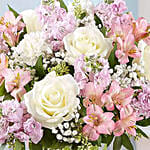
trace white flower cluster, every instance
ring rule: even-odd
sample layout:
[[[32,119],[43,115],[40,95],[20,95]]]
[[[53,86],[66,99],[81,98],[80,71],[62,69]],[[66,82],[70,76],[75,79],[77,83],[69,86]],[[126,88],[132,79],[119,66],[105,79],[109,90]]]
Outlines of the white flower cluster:
[[[13,57],[15,62],[19,62],[20,65],[27,64],[25,65],[33,66],[35,65],[37,61],[39,56],[44,54],[45,53],[51,54],[52,52],[52,51],[49,46],[45,41],[43,37],[43,36],[42,32],[33,32],[29,34],[27,34],[25,35],[23,40],[21,41],[17,47],[13,47],[12,50],[14,51],[13,53]]]
[[[80,139],[78,137],[78,131],[76,125],[78,123],[80,116],[80,114],[76,111],[74,114],[73,119],[69,122],[64,122],[60,124],[59,124],[57,128],[53,128],[51,129],[53,134],[56,134],[56,138],[60,141],[68,142],[69,143],[74,143],[72,142],[79,143],[80,141]],[[82,109],[79,107],[78,105],[78,109]]]
[[[117,81],[118,82],[119,82],[122,87],[129,87],[129,85],[136,86],[140,86],[142,82],[143,83],[145,79],[143,76],[144,72],[144,70],[142,66],[135,63],[134,64],[127,66],[126,64],[124,65],[116,65],[114,71],[113,76],[112,74],[112,79]]]

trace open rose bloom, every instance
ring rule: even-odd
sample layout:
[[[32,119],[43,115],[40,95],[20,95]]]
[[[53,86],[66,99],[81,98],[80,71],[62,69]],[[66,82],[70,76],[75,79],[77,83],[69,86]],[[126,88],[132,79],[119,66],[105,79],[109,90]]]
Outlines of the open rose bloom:
[[[66,6],[63,0],[58,1],[52,0],[41,0],[41,4],[33,10],[25,10],[19,14],[14,9],[9,6],[9,10],[0,18],[0,148],[7,147],[17,150],[85,150],[98,150],[102,145],[106,149],[111,144],[114,150],[119,150],[124,146],[127,150],[131,150],[135,149],[129,139],[137,140],[141,137],[149,138],[141,127],[150,126],[150,24],[145,18],[141,17],[137,19],[128,10],[124,0],[107,0],[99,2],[97,6],[93,5],[92,0],[76,0],[71,4]]]

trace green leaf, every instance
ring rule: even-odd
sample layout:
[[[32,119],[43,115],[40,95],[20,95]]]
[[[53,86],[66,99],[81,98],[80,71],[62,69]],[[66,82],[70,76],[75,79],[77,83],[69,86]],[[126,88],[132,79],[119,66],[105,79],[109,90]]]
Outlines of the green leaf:
[[[94,17],[94,19],[97,27],[100,23],[101,24],[101,28],[103,28],[103,26],[102,22],[99,17],[95,14]]]
[[[24,144],[22,143],[18,140],[16,140],[14,146],[14,150],[24,150],[25,148]]]
[[[106,143],[103,148],[103,150],[107,150],[107,146],[108,147]]]
[[[38,144],[30,143],[30,150],[42,150],[42,145]]]
[[[104,37],[106,37],[107,29],[107,28],[103,26],[103,27],[99,30],[103,33]]]
[[[13,97],[8,93],[6,93],[3,99],[4,101],[7,100],[11,100],[15,98]]]
[[[18,17],[19,16],[19,12],[18,14],[10,5],[8,5],[9,11],[10,11],[15,15],[13,16]]]
[[[4,96],[6,94],[5,83],[6,82],[3,82],[0,87],[0,96]]]
[[[116,67],[114,66],[118,64],[119,64],[118,59],[116,57],[115,53],[117,49],[117,43],[115,43],[114,47],[108,59],[111,69],[112,68]]]
[[[65,9],[66,11],[67,13],[68,11],[68,9],[66,5],[63,0],[59,0],[60,4],[60,7]]]
[[[139,133],[144,137],[148,139],[149,139],[148,135],[139,128],[138,129],[137,127],[136,132]]]
[[[66,147],[66,146],[70,146],[71,144],[63,142],[59,142],[56,138],[54,134],[53,135],[49,129],[44,129],[44,135],[40,143],[43,147],[43,148],[48,149],[49,148],[54,150],[57,149],[62,149]]]
[[[97,141],[90,142],[92,143],[92,145],[96,146],[101,147],[102,137],[100,135]]]
[[[98,150],[100,148],[97,146],[92,146],[87,149],[89,150]]]
[[[114,135],[103,135],[102,138],[102,143],[106,143],[108,147],[110,145],[114,137]]]
[[[121,137],[115,137],[115,139],[113,145],[113,150],[120,150],[122,145]]]
[[[137,122],[136,124],[143,127],[146,127],[150,125],[150,117],[149,119],[145,119]]]
[[[122,145],[128,149],[129,150],[134,150],[133,146],[129,138],[126,134],[123,134],[121,137]]]
[[[43,65],[43,60],[42,55],[40,56],[39,57],[35,66],[36,72],[37,75],[41,78],[43,78],[45,75],[45,73]]]

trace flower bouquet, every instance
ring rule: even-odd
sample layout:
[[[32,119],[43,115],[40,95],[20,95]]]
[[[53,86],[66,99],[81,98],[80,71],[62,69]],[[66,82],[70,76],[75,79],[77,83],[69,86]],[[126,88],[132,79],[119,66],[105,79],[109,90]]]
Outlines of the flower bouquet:
[[[133,150],[134,148],[130,140],[132,137],[136,140],[141,137],[148,137],[139,126],[150,126],[150,29],[150,24],[143,18],[135,19],[127,9],[125,2],[122,0],[106,0],[94,6],[90,0],[75,0],[67,7],[63,1],[46,0],[41,2],[40,6],[34,10],[26,10],[19,14],[10,6],[8,6],[9,10],[4,16],[0,18],[0,142],[1,146],[0,149],[11,148],[15,150],[52,150],[56,149],[65,150],[98,150],[102,145],[105,150],[113,142],[113,150],[120,150],[122,146],[129,150]]]

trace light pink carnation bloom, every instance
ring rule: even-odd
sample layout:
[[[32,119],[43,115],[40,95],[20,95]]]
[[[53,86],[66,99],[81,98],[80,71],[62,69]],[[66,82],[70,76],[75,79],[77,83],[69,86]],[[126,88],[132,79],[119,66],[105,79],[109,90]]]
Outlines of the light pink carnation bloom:
[[[137,58],[141,57],[141,53],[140,51],[135,44],[135,39],[133,34],[128,34],[125,39],[126,40],[124,40],[119,37],[117,39],[118,44],[117,46],[116,57],[120,60],[118,61],[122,64],[125,64],[129,62],[129,58],[128,58],[129,56],[133,58]]]
[[[16,46],[17,42],[18,43],[20,35],[23,30],[23,29],[25,26],[25,24],[21,21],[22,17],[20,16],[17,17],[17,19],[11,11],[7,11],[9,12],[6,12],[4,16],[0,18],[0,32],[4,33],[3,34],[3,37],[6,42],[10,47],[15,46]]]
[[[103,94],[102,98],[101,98],[107,109],[108,110],[112,111],[113,109],[114,111],[115,106],[115,104],[117,108],[120,109],[123,107],[124,107],[129,104],[130,104],[131,101],[134,93],[134,90],[131,88],[122,88],[120,87],[118,82],[114,81],[113,81],[109,90],[109,91],[104,94]]]
[[[26,89],[25,91],[24,86],[31,80],[30,76],[30,72],[19,69],[18,69],[14,71],[13,71],[10,69],[5,69],[4,73],[3,71],[3,75],[5,78],[5,87],[7,91],[7,92],[11,92],[11,95],[16,99],[20,101],[22,97],[26,92]]]
[[[43,132],[42,127],[40,123],[35,121],[33,118],[28,119],[26,122],[25,121],[23,125],[25,133],[27,133],[31,139],[31,141],[35,144],[36,144],[40,141],[43,136]]]
[[[84,126],[83,130],[83,134],[89,138],[89,139],[93,141],[98,139],[99,135],[102,134],[111,134],[114,128],[115,124],[113,120],[112,119],[114,115],[113,113],[109,112],[104,113],[103,111],[99,106],[95,105],[92,105],[87,108],[87,116],[86,116],[83,118],[84,122],[88,125]]]
[[[121,136],[125,131],[129,134],[133,136],[136,136],[136,128],[135,130],[136,121],[140,120],[138,119],[137,118],[135,111],[134,113],[132,107],[128,105],[126,108],[122,108],[120,111],[120,120],[116,122],[114,131],[114,135],[117,136]]]

